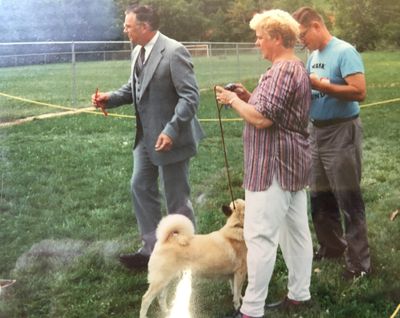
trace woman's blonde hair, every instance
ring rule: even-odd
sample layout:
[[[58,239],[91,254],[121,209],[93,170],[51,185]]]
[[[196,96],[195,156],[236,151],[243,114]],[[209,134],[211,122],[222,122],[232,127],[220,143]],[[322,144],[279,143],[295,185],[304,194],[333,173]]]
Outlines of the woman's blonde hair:
[[[250,22],[250,28],[254,30],[261,30],[263,34],[275,39],[279,34],[283,41],[284,48],[293,48],[297,41],[299,34],[299,23],[288,13],[282,10],[278,9],[274,9],[255,14]]]

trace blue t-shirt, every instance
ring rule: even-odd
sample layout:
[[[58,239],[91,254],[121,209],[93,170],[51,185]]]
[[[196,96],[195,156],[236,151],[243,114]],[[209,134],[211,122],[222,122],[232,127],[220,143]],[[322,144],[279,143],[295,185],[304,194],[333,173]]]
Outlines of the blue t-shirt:
[[[358,73],[364,73],[364,66],[360,55],[353,46],[346,42],[335,37],[334,36],[322,51],[316,50],[312,52],[307,62],[307,68],[308,72],[317,74],[320,79],[327,79],[332,83],[345,85],[346,83],[344,79],[346,76]],[[338,118],[345,118],[353,116],[359,113],[359,103],[355,101],[344,101],[320,92],[316,90],[312,90],[312,103],[310,113],[311,119],[324,120]]]

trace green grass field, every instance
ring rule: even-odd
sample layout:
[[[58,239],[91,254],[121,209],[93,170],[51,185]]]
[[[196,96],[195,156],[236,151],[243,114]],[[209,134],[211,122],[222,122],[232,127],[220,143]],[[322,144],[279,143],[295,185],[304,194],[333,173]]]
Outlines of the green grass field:
[[[132,168],[131,152],[134,127],[133,120],[126,118],[95,116],[91,114],[80,114],[30,122],[26,124],[0,128],[1,179],[0,188],[0,279],[16,279],[16,283],[0,293],[0,318],[38,317],[67,318],[118,317],[138,317],[141,298],[147,288],[146,275],[131,273],[120,266],[117,259],[118,254],[136,249],[140,244],[130,201],[129,184]],[[369,278],[346,283],[340,279],[343,263],[325,261],[313,264],[312,290],[313,304],[296,315],[274,314],[267,317],[333,317],[337,318],[358,317],[364,318],[391,317],[400,302],[400,216],[391,222],[388,214],[399,208],[400,188],[400,151],[399,144],[400,101],[363,108],[361,115],[364,127],[364,160],[362,186],[365,201],[374,274]],[[221,227],[225,219],[219,208],[230,200],[226,178],[218,122],[203,122],[207,137],[200,146],[199,153],[192,161],[191,172],[192,195],[200,232],[207,233]],[[65,65],[0,69],[0,92],[46,102],[70,106],[71,91],[70,78],[65,77]],[[400,52],[369,52],[363,54],[367,72],[368,98],[363,104],[367,105],[400,97]],[[232,311],[231,298],[227,282],[218,280],[194,279],[190,306],[193,318],[220,318]],[[78,107],[89,106],[89,98],[96,86],[111,90],[126,81],[128,69],[125,62],[116,62],[111,65],[87,63],[76,68],[79,79]],[[243,79],[250,87],[255,85],[258,75],[267,64],[257,57],[250,64],[249,73],[237,73],[235,60],[220,59],[221,70],[202,61],[195,61],[201,88],[206,89],[214,84]],[[224,122],[225,135],[233,182],[235,196],[244,197],[241,187],[242,171],[242,121]],[[53,110],[0,96],[0,115],[3,121],[49,112]],[[279,254],[270,288],[268,302],[283,297],[286,291],[287,273],[284,264]],[[203,90],[201,96],[199,119],[216,118],[215,102],[211,90]],[[159,311],[158,304],[154,303],[149,312],[150,317],[165,318]],[[117,109],[117,113],[132,115],[131,105]],[[223,110],[223,117],[237,117],[229,110]],[[222,71],[230,68],[234,69],[228,75]]]

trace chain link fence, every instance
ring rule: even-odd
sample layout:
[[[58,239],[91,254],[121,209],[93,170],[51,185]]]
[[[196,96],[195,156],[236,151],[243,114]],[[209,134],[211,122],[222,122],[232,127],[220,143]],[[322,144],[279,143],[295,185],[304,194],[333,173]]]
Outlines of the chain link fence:
[[[43,42],[21,43],[0,43],[0,80],[8,85],[2,85],[0,92],[51,102],[59,103],[70,106],[80,106],[83,102],[87,103],[88,97],[97,86],[104,91],[117,88],[129,79],[130,67],[130,55],[133,45],[127,41],[108,41],[106,42]],[[216,84],[223,84],[229,82],[235,82],[258,78],[270,63],[263,59],[257,47],[252,43],[202,42],[183,42],[192,55],[197,78],[201,89],[211,88]],[[305,52],[298,50],[301,57],[305,59]]]

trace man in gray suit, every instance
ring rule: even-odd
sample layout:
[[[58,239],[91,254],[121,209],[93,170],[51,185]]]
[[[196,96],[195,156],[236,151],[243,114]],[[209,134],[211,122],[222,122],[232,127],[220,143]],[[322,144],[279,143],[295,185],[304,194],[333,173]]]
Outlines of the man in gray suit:
[[[155,9],[150,6],[140,5],[132,5],[125,11],[124,31],[128,36],[131,42],[137,44],[132,53],[132,65],[130,81],[114,92],[100,93],[92,96],[92,104],[111,108],[130,103],[134,104],[136,116],[136,134],[133,153],[134,165],[131,186],[134,209],[143,244],[142,248],[137,252],[120,256],[120,262],[130,269],[140,269],[147,268],[148,260],[156,241],[155,230],[162,216],[158,181],[159,177],[164,191],[168,213],[178,213],[186,216],[195,223],[194,213],[190,199],[190,190],[188,174],[190,158],[197,154],[198,142],[205,136],[196,117],[199,101],[199,94],[190,55],[184,46],[176,41],[165,36],[158,31],[159,19]]]

